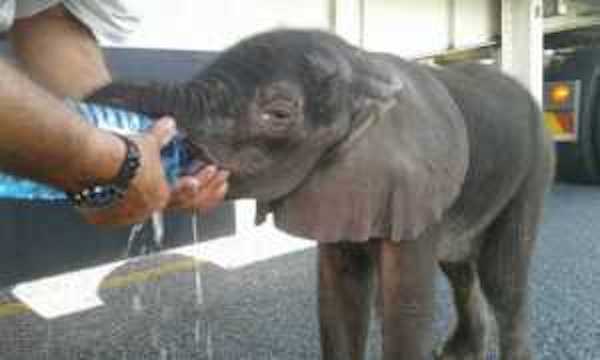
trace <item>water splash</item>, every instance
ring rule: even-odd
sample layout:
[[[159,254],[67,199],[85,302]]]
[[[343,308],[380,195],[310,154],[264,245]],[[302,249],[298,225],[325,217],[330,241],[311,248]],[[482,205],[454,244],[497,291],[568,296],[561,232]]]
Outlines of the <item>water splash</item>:
[[[53,339],[53,326],[51,321],[47,321],[47,328],[46,341],[44,349],[44,358],[47,360],[52,360],[50,356],[52,347]]]
[[[156,325],[152,327],[151,332],[151,343],[154,348],[158,348],[159,347],[160,337],[160,331],[157,325]]]
[[[159,285],[156,289],[155,296],[156,302],[160,304],[162,303],[162,287],[160,286]]]
[[[206,347],[206,351],[208,359],[209,360],[213,360],[213,351],[212,334],[212,330],[209,323],[207,327]]]
[[[164,232],[164,218],[162,212],[153,212],[151,219],[153,231],[153,236],[154,244],[158,250],[162,249],[163,244]]]
[[[142,256],[157,252],[161,250],[163,246],[164,232],[164,217],[162,212],[154,212],[151,217],[150,221],[133,225],[128,238],[127,247],[124,257],[127,258],[138,256]]]
[[[204,304],[204,298],[202,281],[201,272],[198,265],[197,267],[196,265],[195,277],[194,275],[195,280],[196,300],[196,304],[200,306]]]
[[[194,280],[195,280],[196,304],[199,305],[203,305],[204,303],[203,282],[202,284],[201,268],[198,264],[195,268]],[[192,214],[192,236],[194,245],[199,243],[199,235],[198,231],[199,223],[199,218],[197,213]]]
[[[150,220],[143,223],[132,225],[128,239],[126,251],[123,257],[129,258],[148,255],[159,251],[163,248],[164,230],[164,218],[162,212],[154,212]],[[146,293],[147,283],[143,282],[135,285],[134,294],[131,295],[131,303],[132,311],[139,314],[147,310],[143,300]],[[161,340],[160,326],[156,325],[151,327],[151,343],[154,348],[159,350],[159,360],[167,360],[169,357],[169,349],[160,346]],[[156,302],[161,303],[161,287],[159,286],[156,291]]]
[[[142,231],[144,227],[144,223],[139,223],[141,224],[136,224],[132,226],[128,239],[127,247],[125,256],[128,257],[132,255],[133,249],[134,244],[135,246],[136,241],[141,235],[141,231]]]
[[[196,302],[197,306],[206,306],[204,296],[201,268],[201,264],[199,264],[195,267],[194,282],[195,282]],[[207,319],[206,328],[206,334],[205,347],[208,360],[213,360],[213,346],[212,329],[210,323],[210,319]],[[193,243],[197,245],[200,241],[199,232],[200,223],[198,214],[194,213],[192,217],[192,233]],[[201,324],[201,320],[197,318],[195,325],[195,338],[196,344],[200,344]]]
[[[162,360],[168,360],[169,352],[167,348],[161,347],[160,351],[160,355],[159,359]]]
[[[134,312],[142,312],[144,309],[143,302],[142,304],[142,299],[140,293],[136,293],[138,294],[134,294],[132,300],[132,308]]]
[[[171,358],[174,360],[176,360],[178,358],[177,347],[175,343],[174,342],[171,346],[171,354],[172,354]]]
[[[199,221],[199,217],[197,213],[195,211],[192,216],[192,233],[193,243],[196,244],[199,242],[199,233],[198,228],[200,224]]]
[[[194,332],[194,337],[196,345],[199,345],[201,341],[201,323],[199,319],[196,319],[195,323]]]

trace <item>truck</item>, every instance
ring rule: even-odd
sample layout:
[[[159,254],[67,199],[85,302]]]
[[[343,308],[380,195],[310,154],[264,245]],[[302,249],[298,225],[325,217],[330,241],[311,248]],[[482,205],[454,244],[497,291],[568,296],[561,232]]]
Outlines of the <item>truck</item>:
[[[591,184],[600,184],[600,46],[595,46],[555,50],[549,53],[549,63],[545,72],[544,85],[544,119],[555,140],[557,164],[556,171],[558,181]]]
[[[561,1],[553,1],[554,7],[548,7],[545,19],[545,36],[544,40],[545,58],[543,104],[544,120],[555,141],[557,162],[556,171],[558,181],[586,184],[600,184],[600,5],[590,1],[571,2],[571,8],[561,11]]]

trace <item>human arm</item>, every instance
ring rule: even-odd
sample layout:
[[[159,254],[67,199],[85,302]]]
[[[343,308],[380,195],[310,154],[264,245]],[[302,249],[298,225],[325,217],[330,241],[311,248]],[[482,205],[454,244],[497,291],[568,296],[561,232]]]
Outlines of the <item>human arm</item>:
[[[0,170],[42,182],[70,192],[77,192],[92,184],[110,182],[118,172],[125,155],[125,146],[119,138],[107,132],[97,129],[83,121],[61,101],[52,96],[9,65],[0,61]],[[142,164],[127,193],[125,199],[112,208],[93,212],[84,212],[88,221],[99,224],[123,224],[141,221],[154,211],[164,208],[169,200],[170,192],[162,171],[159,155],[160,147],[170,139],[175,131],[173,121],[165,120],[158,123],[151,132],[134,138],[142,153]]]
[[[110,74],[97,41],[88,28],[59,4],[31,17],[17,20],[11,32],[10,40],[20,66],[47,90],[60,97],[66,96],[81,98],[110,81]],[[82,122],[77,116],[63,107],[56,98],[49,97],[50,104],[34,103],[42,109],[36,115],[44,120],[45,130],[39,128],[37,138],[47,139],[50,145],[39,144],[38,140],[24,147],[30,148],[35,145],[43,147],[40,153],[45,156],[56,149],[51,149],[55,134],[51,131],[58,132],[66,139],[71,139],[65,148],[63,156],[53,155],[53,159],[44,159],[44,164],[35,164],[34,169],[20,169],[39,158],[33,149],[28,153],[19,152],[11,164],[0,154],[0,167],[68,190],[81,188],[86,181],[79,181],[75,187],[69,184],[81,176],[73,176],[72,170],[65,169],[67,161],[81,163],[85,159],[75,159],[68,154],[80,155],[83,146],[88,145],[93,151],[88,162],[97,170],[105,170],[97,180],[102,181],[116,175],[124,154],[124,147],[119,140]],[[181,178],[169,194],[169,208],[207,211],[221,203],[227,190],[226,173],[209,168],[194,175]],[[164,180],[158,168],[157,150],[159,141],[152,141],[164,133],[159,124],[153,137],[144,136],[136,139],[144,148],[145,167],[132,183],[132,192],[139,188],[145,191],[164,185]],[[138,208],[148,205],[141,194],[130,196],[118,207],[102,211],[86,212],[89,221],[96,223],[119,223],[132,221],[131,214],[147,213]],[[13,100],[26,93],[26,89],[14,89]],[[5,86],[14,86],[15,81],[3,78]],[[55,119],[70,117],[69,126]],[[75,171],[81,171],[82,164],[72,164]],[[0,129],[2,128],[4,115],[0,111]],[[19,129],[33,139],[28,129]],[[17,129],[13,129],[4,134],[9,137]],[[54,114],[43,107],[53,107]],[[146,180],[139,180],[146,174],[150,174]],[[69,178],[60,177],[62,173],[68,174]],[[21,107],[30,102],[18,102]],[[0,143],[0,152],[6,153]],[[32,116],[25,113],[25,118]],[[108,147],[108,152],[101,148]],[[16,142],[24,141],[14,138]],[[152,165],[154,169],[146,169]],[[12,144],[6,143],[5,148]],[[28,172],[35,171],[37,175]]]
[[[122,142],[112,134],[99,130],[84,122],[59,100],[35,84],[11,66],[0,60],[0,166],[2,170],[43,182],[68,191],[78,191],[96,181],[109,181],[118,171],[120,164],[124,157],[125,148]]]
[[[35,84],[11,66],[0,61],[0,169],[18,175],[49,184],[67,191],[76,192],[92,184],[108,182],[116,175],[124,158],[125,148],[121,140],[109,133],[95,128],[83,121],[60,101]],[[142,221],[154,211],[161,210],[168,205],[173,208],[207,211],[220,204],[227,190],[227,173],[213,168],[206,169],[193,176],[187,176],[180,179],[171,192],[162,173],[159,150],[173,136],[175,129],[172,121],[164,120],[157,123],[150,133],[134,138],[142,153],[142,165],[123,201],[111,208],[98,211],[85,210],[84,214],[89,222],[97,224],[127,224]]]

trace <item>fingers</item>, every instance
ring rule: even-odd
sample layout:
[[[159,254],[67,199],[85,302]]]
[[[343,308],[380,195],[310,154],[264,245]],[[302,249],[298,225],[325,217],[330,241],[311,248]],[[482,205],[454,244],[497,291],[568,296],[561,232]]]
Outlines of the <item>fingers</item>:
[[[163,117],[155,123],[153,127],[149,133],[153,135],[162,148],[166,145],[172,140],[176,133],[176,126],[175,122],[172,118],[168,117]]]
[[[223,199],[227,191],[228,186],[227,184],[228,172],[222,171],[217,171],[215,167],[212,169],[206,169],[196,176],[190,176],[180,179],[173,192],[170,207],[185,209],[196,209],[202,211],[207,211],[218,205]]]
[[[180,179],[172,192],[169,207],[183,209],[196,209],[202,212],[210,210],[220,204],[223,200],[228,189],[228,185],[227,181],[229,174],[227,171],[219,170],[214,166],[209,166],[194,176],[187,176]]]

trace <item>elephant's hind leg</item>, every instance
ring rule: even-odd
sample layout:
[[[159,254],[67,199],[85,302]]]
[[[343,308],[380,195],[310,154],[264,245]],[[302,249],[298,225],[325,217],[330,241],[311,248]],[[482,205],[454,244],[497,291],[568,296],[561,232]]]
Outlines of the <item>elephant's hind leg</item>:
[[[379,312],[382,324],[383,354],[383,360],[417,360],[432,359],[432,326],[434,314],[434,277],[436,265],[433,237],[423,236],[416,240],[408,240],[395,243],[385,239],[379,243],[379,257],[378,261],[379,273]]]
[[[500,359],[505,360],[531,360],[532,356],[529,333],[528,292],[528,274],[542,206],[543,193],[541,188],[536,190],[532,187],[520,191],[487,232],[487,237],[484,242],[478,264],[481,286],[487,300],[494,312],[498,324]]]
[[[344,244],[319,245],[318,251],[319,279],[319,291],[318,295],[321,339],[322,359],[327,360],[362,360],[365,354],[368,334],[374,277],[372,258],[367,244],[360,244],[342,243]]]
[[[442,348],[440,353],[437,357],[438,360],[484,360],[486,356],[489,331],[489,323],[486,304],[480,289],[475,263],[466,261],[459,263],[440,263],[441,268],[446,275],[451,285],[457,316],[457,323],[450,337]]]

